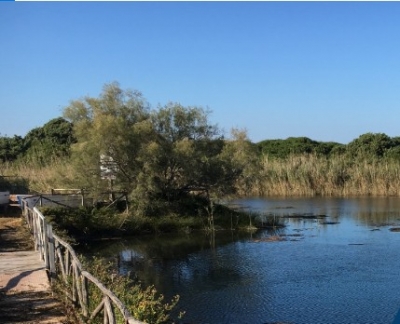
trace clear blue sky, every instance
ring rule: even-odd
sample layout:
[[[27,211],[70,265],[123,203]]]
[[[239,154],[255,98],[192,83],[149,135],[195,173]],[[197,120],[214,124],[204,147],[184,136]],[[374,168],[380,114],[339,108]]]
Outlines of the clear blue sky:
[[[28,131],[62,115],[62,110],[70,101],[87,95],[98,96],[104,84],[118,80],[122,88],[140,90],[153,107],[171,101],[207,107],[212,110],[210,120],[228,132],[233,127],[246,128],[251,141],[302,136],[321,141],[334,141],[346,143],[367,132],[384,133],[390,136],[400,136],[400,2],[102,2],[0,2],[0,135],[25,135]]]

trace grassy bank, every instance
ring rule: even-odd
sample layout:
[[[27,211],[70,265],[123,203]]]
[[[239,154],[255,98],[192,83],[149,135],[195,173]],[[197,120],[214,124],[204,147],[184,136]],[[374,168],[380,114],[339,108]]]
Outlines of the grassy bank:
[[[174,214],[165,215],[160,217],[137,215],[133,213],[121,212],[115,209],[95,208],[88,208],[72,209],[43,207],[41,210],[48,220],[59,232],[63,232],[69,237],[74,237],[77,241],[118,237],[142,234],[183,232],[188,234],[195,231],[209,231],[207,218],[203,215],[181,216]],[[257,214],[232,210],[219,204],[215,211],[215,230],[245,230],[269,227],[277,227],[282,226],[271,216],[262,216]]]

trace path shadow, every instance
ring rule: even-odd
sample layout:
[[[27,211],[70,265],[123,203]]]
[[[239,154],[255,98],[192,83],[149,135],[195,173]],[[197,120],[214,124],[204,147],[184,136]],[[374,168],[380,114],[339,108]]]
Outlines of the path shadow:
[[[14,217],[10,215],[6,216],[4,214],[0,214],[0,252],[26,251],[33,249],[33,241],[28,229],[21,218],[21,212]]]
[[[38,323],[44,322],[51,323],[65,323],[65,317],[63,308],[60,305],[48,292],[39,292],[30,291],[26,292],[22,292],[7,294],[0,292],[0,324],[14,324],[21,323],[19,324]]]
[[[34,272],[41,270],[43,270],[43,268],[39,268],[31,270],[22,272],[10,279],[5,287],[1,288],[0,291],[3,292],[7,293],[8,292],[14,288],[17,287],[18,284],[23,278],[28,276]]]

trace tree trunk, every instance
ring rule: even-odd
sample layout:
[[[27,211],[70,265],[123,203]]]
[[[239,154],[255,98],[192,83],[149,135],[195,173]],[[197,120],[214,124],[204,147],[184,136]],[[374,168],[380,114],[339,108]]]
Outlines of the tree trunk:
[[[212,231],[216,230],[215,229],[214,222],[214,204],[212,200],[211,201],[210,197],[208,189],[206,192],[207,196],[208,206],[207,208],[208,216],[209,229]]]

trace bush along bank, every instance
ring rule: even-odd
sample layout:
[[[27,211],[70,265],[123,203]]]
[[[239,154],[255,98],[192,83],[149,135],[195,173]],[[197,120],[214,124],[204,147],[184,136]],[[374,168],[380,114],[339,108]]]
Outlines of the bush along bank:
[[[41,210],[46,219],[58,230],[79,241],[84,240],[103,239],[142,234],[183,232],[188,233],[195,231],[226,230],[255,230],[268,227],[280,227],[284,225],[272,216],[266,216],[259,214],[234,210],[222,205],[215,205],[214,212],[214,228],[210,228],[207,217],[207,213],[197,210],[197,215],[190,215],[186,214],[182,215],[171,212],[160,215],[138,215],[132,212],[121,212],[116,209],[110,208],[80,208],[74,209],[42,207]]]

